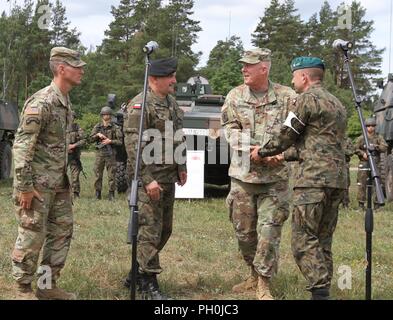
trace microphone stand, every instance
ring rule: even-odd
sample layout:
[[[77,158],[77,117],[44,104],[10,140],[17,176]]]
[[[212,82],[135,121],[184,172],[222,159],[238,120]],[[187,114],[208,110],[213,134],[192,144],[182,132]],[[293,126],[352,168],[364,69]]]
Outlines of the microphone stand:
[[[136,290],[136,283],[138,263],[137,262],[137,246],[138,224],[139,209],[138,206],[138,188],[141,184],[139,179],[139,175],[141,160],[141,150],[144,121],[146,99],[148,83],[148,77],[150,66],[150,54],[154,51],[150,51],[146,52],[145,63],[146,64],[145,73],[143,96],[140,119],[136,161],[134,169],[134,177],[131,183],[131,190],[128,198],[130,211],[130,217],[128,225],[127,244],[132,244],[131,274],[130,296],[131,300],[135,300]]]
[[[379,205],[384,207],[384,195],[382,189],[380,178],[373,155],[374,149],[369,142],[361,107],[362,99],[358,96],[354,79],[350,66],[350,60],[348,50],[341,47],[345,57],[344,62],[347,68],[355,102],[355,106],[358,113],[359,118],[366,147],[366,151],[368,158],[369,170],[367,184],[367,207],[365,215],[366,246],[366,257],[367,261],[366,274],[366,300],[371,300],[372,298],[372,235],[374,227],[374,220],[372,204],[372,185],[374,181],[377,203]]]

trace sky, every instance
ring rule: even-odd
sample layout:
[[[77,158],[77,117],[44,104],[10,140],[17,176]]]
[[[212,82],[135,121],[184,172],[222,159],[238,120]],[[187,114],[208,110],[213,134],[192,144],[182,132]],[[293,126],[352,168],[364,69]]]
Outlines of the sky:
[[[269,4],[271,0],[194,0],[194,12],[193,19],[199,21],[203,30],[198,35],[198,42],[193,46],[193,50],[203,52],[200,65],[205,65],[211,50],[219,40],[224,40],[233,35],[239,36],[244,44],[245,49],[252,47],[251,40],[251,34],[255,29],[265,9]],[[113,19],[110,11],[112,6],[118,6],[121,0],[61,0],[66,9],[66,13],[72,27],[76,27],[81,33],[81,40],[83,45],[88,48],[100,45],[106,30]],[[371,38],[372,42],[379,48],[386,48],[383,58],[382,71],[384,78],[389,73],[390,39],[390,24],[391,0],[360,0],[361,5],[366,8],[366,20],[374,20],[374,31]],[[295,0],[295,6],[303,20],[307,21],[312,14],[319,12],[324,0]],[[10,5],[6,0],[0,0],[0,13],[4,10],[8,13]],[[335,10],[341,2],[351,3],[347,0],[329,0],[331,7]],[[390,72],[393,72],[393,55],[390,64]],[[21,4],[24,0],[10,0]]]

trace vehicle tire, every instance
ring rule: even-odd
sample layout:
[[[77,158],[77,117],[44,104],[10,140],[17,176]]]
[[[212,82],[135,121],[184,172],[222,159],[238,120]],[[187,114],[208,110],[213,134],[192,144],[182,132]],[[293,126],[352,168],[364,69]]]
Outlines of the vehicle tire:
[[[387,156],[386,165],[385,186],[385,190],[387,202],[389,202],[393,201],[393,155],[391,154]]]
[[[126,192],[129,186],[126,169],[126,163],[122,162],[117,162],[116,175],[116,184],[118,193],[122,193]]]
[[[6,179],[10,177],[12,164],[12,151],[10,143],[6,142],[0,142],[0,179]]]

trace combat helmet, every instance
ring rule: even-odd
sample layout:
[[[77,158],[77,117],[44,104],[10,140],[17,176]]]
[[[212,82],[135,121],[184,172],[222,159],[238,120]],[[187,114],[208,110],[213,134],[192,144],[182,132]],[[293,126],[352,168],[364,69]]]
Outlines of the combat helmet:
[[[103,115],[112,115],[112,109],[110,107],[106,106],[102,108],[100,113],[101,117]]]
[[[365,126],[376,126],[376,119],[373,117],[369,117],[371,118],[366,119],[365,124]]]

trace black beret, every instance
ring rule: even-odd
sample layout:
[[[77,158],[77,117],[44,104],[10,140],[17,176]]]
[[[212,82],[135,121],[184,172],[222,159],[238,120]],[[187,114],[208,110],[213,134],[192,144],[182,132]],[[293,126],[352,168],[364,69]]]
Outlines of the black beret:
[[[177,69],[177,58],[171,57],[173,58],[168,58],[153,60],[149,63],[151,63],[149,74],[150,76],[154,76],[163,77],[168,76],[174,73]]]

